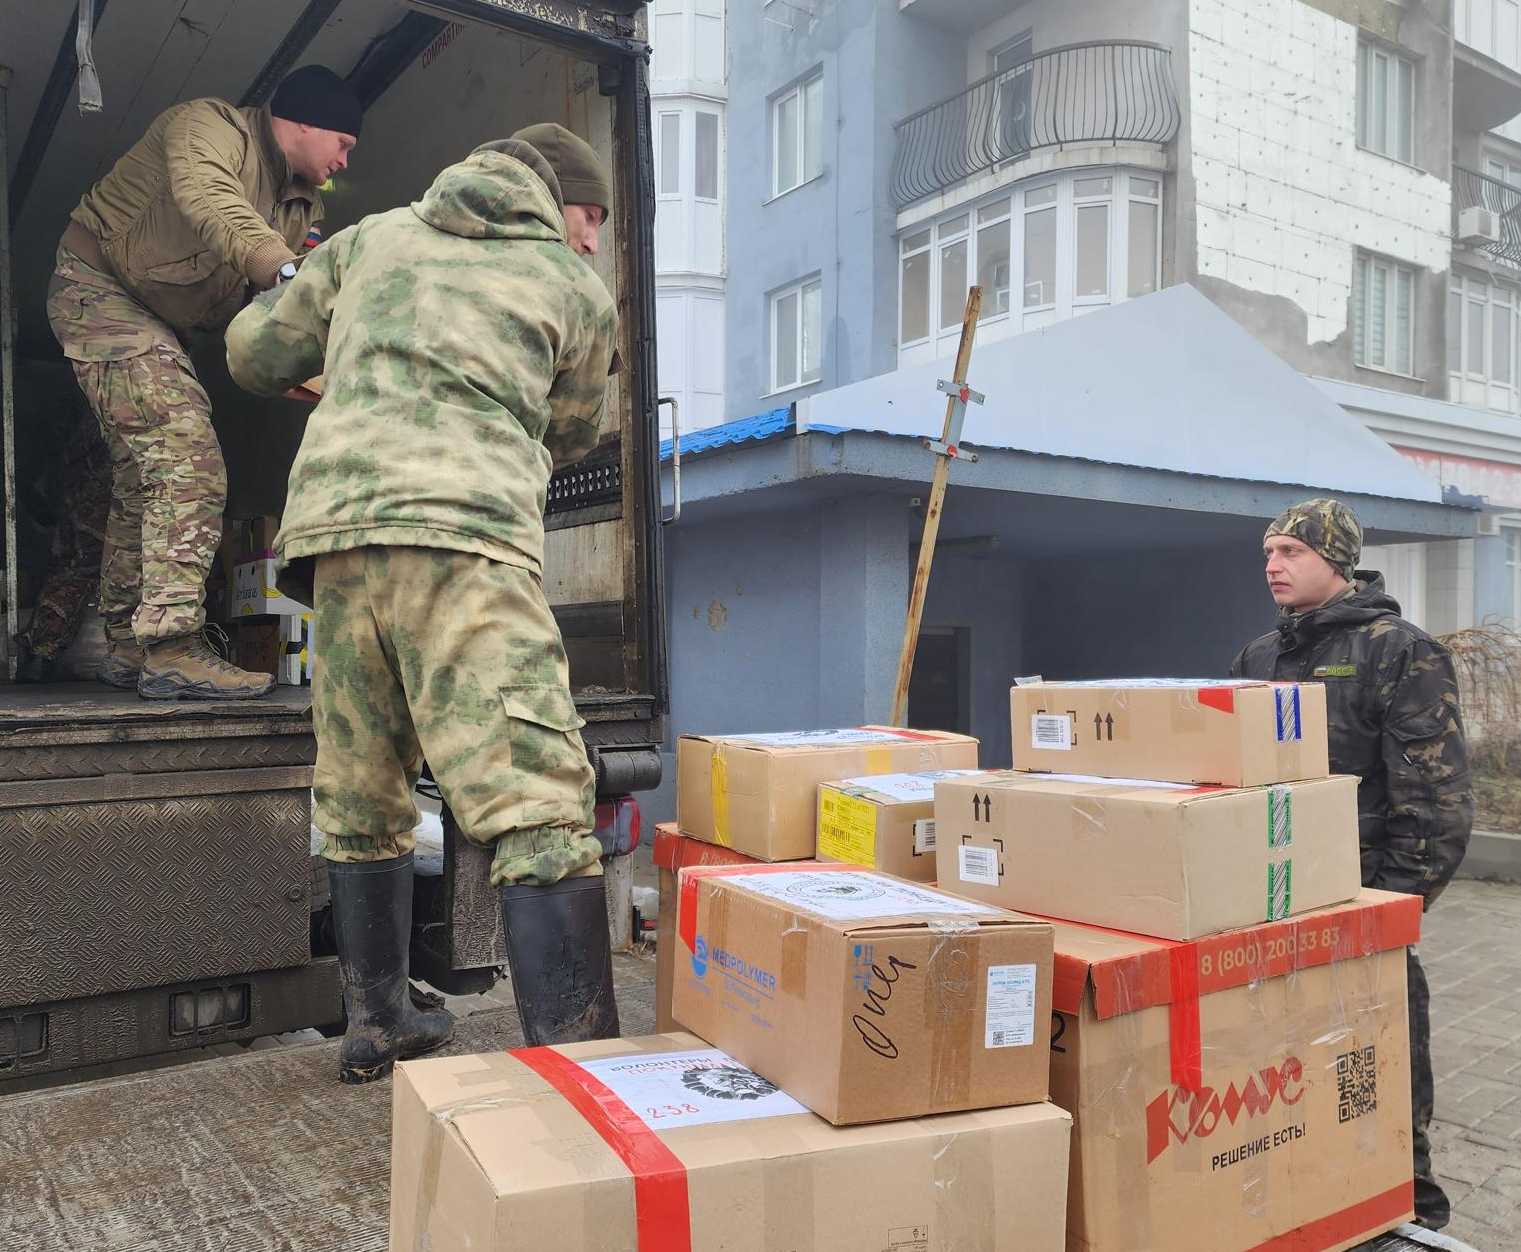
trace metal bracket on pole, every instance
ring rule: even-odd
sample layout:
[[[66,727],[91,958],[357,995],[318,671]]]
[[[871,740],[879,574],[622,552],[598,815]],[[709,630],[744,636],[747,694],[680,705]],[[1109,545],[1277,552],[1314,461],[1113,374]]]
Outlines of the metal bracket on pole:
[[[951,397],[945,441],[924,439],[925,446],[934,453],[969,462],[978,462],[978,455],[960,450],[959,444],[968,403],[983,404],[986,396],[979,392],[953,380],[940,380],[937,384],[937,389]]]

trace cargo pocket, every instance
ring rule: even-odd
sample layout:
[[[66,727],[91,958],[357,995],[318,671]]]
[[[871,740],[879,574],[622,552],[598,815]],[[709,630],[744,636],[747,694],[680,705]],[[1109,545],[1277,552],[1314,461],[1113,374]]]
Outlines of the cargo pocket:
[[[1445,702],[1439,701],[1387,723],[1384,731],[1397,746],[1400,755],[1392,760],[1386,752],[1387,787],[1397,798],[1390,816],[1388,845],[1382,878],[1396,884],[1392,889],[1425,894],[1430,888],[1446,881],[1451,872],[1446,863],[1451,851],[1439,837],[1444,826],[1439,814],[1443,796],[1455,782],[1461,783],[1467,772],[1447,760],[1452,714]],[[1404,811],[1412,806],[1419,811],[1413,814]]]
[[[515,829],[546,827],[589,828],[594,776],[578,732],[586,723],[578,714],[569,691],[557,685],[537,685],[500,688],[507,724],[511,794],[517,811],[502,825]]]

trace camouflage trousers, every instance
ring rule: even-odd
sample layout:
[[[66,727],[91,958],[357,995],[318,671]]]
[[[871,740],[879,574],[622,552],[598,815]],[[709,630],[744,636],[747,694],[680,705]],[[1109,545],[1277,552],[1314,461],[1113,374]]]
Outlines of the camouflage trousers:
[[[412,851],[419,814],[412,796],[424,759],[466,838],[495,848],[490,881],[543,886],[600,867],[601,845],[590,832],[596,784],[581,738],[561,637],[536,574],[474,554],[428,548],[371,546],[316,557],[313,604],[320,641],[313,682],[316,824],[325,836],[322,855],[337,862],[388,860]]]
[[[55,661],[75,639],[92,592],[99,583],[105,529],[111,498],[111,475],[102,457],[79,458],[70,467],[72,473],[62,485],[62,506],[54,526],[48,567],[29,625],[16,637],[32,656]]]
[[[61,248],[48,295],[49,320],[100,426],[110,458],[113,486],[100,575],[100,607],[110,634],[147,643],[195,632],[204,624],[204,584],[220,541],[227,482],[221,450],[210,420],[210,403],[173,331],[110,278]]]
[[[1414,1174],[1414,1206],[1417,1217],[1429,1228],[1440,1229],[1450,1221],[1450,1202],[1435,1178],[1432,1170],[1429,1128],[1434,1109],[1434,1082],[1431,1053],[1430,1024],[1430,998],[1428,984],[1415,947],[1407,950],[1407,971],[1412,1093],[1412,1139]]]

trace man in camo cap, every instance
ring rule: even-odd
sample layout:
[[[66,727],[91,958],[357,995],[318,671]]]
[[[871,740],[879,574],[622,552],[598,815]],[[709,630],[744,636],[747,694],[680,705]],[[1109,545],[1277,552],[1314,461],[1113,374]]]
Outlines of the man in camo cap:
[[[1385,592],[1382,574],[1357,570],[1364,532],[1353,511],[1337,500],[1318,498],[1288,508],[1268,526],[1264,539],[1267,582],[1280,611],[1275,630],[1250,643],[1233,662],[1232,675],[1254,679],[1322,682],[1326,687],[1331,772],[1357,775],[1362,877],[1365,886],[1420,895],[1428,908],[1453,876],[1466,851],[1474,813],[1468,759],[1453,661],[1443,645],[1398,615],[1401,607]],[[1428,1130],[1434,1098],[1430,1051],[1429,993],[1416,948],[1409,949],[1408,966],[1416,1219],[1433,1230],[1448,1224],[1451,1205],[1432,1174]]]

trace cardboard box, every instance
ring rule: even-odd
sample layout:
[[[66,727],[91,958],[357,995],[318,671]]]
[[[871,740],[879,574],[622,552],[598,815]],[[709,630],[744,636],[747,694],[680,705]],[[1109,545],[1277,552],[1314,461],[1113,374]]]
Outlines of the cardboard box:
[[[1329,773],[1325,696],[1322,684],[1271,684],[1251,682],[1161,679],[1021,685],[1011,689],[1013,764],[1015,769],[1166,781],[1252,786],[1322,777]]]
[[[1065,923],[1056,925],[1056,1026],[1052,1041],[1052,1099],[1075,1114],[1067,1252],[1121,1252],[1208,1247],[1209,1252],[1338,1252],[1408,1219],[1412,1211],[1411,1113],[1404,946],[1419,939],[1420,899],[1365,890],[1355,902],[1292,919],[1177,946]]]
[[[934,797],[936,780],[978,774],[978,770],[944,770],[910,774],[889,774],[822,783],[819,788],[818,829],[818,859],[871,866],[912,881],[933,882],[936,875]]]
[[[242,668],[248,671],[278,676],[283,649],[281,639],[281,618],[256,618],[237,623],[234,628],[236,645],[234,660]]]
[[[658,824],[652,851],[658,876],[659,908],[656,937],[655,1030],[661,1034],[679,1029],[671,1010],[672,976],[678,943],[676,931],[677,903],[677,873],[687,866],[753,864],[757,862],[741,853],[704,841],[682,836],[674,822]]]
[[[832,1123],[849,1124],[1038,1101],[1047,1097],[1051,934],[1049,925],[850,865],[687,867],[679,875],[677,956],[673,973],[673,1010],[680,1023],[760,1073]]]
[[[234,618],[259,615],[300,616],[312,613],[310,608],[285,596],[275,588],[275,559],[269,557],[240,561],[234,568],[230,599],[230,614]]]
[[[390,1248],[449,1252],[709,1252],[962,1252],[972,1249],[1060,1252],[1071,1120],[1049,1104],[946,1115],[932,1119],[841,1129],[818,1119],[759,1077],[687,1034],[404,1062],[397,1066],[393,1097]]]
[[[313,631],[313,615],[308,613],[300,615],[287,615],[280,618],[280,648],[278,680],[283,685],[306,685],[312,681],[315,647]]]
[[[683,735],[678,743],[678,824],[682,832],[771,862],[815,856],[818,783],[862,776],[978,766],[976,739],[948,732],[916,731],[869,726],[852,729],[727,736]]]
[[[1281,918],[1353,899],[1361,889],[1356,778],[1345,776],[1247,789],[1001,771],[942,781],[935,788],[938,879],[944,889],[1002,907],[1182,941]]]

